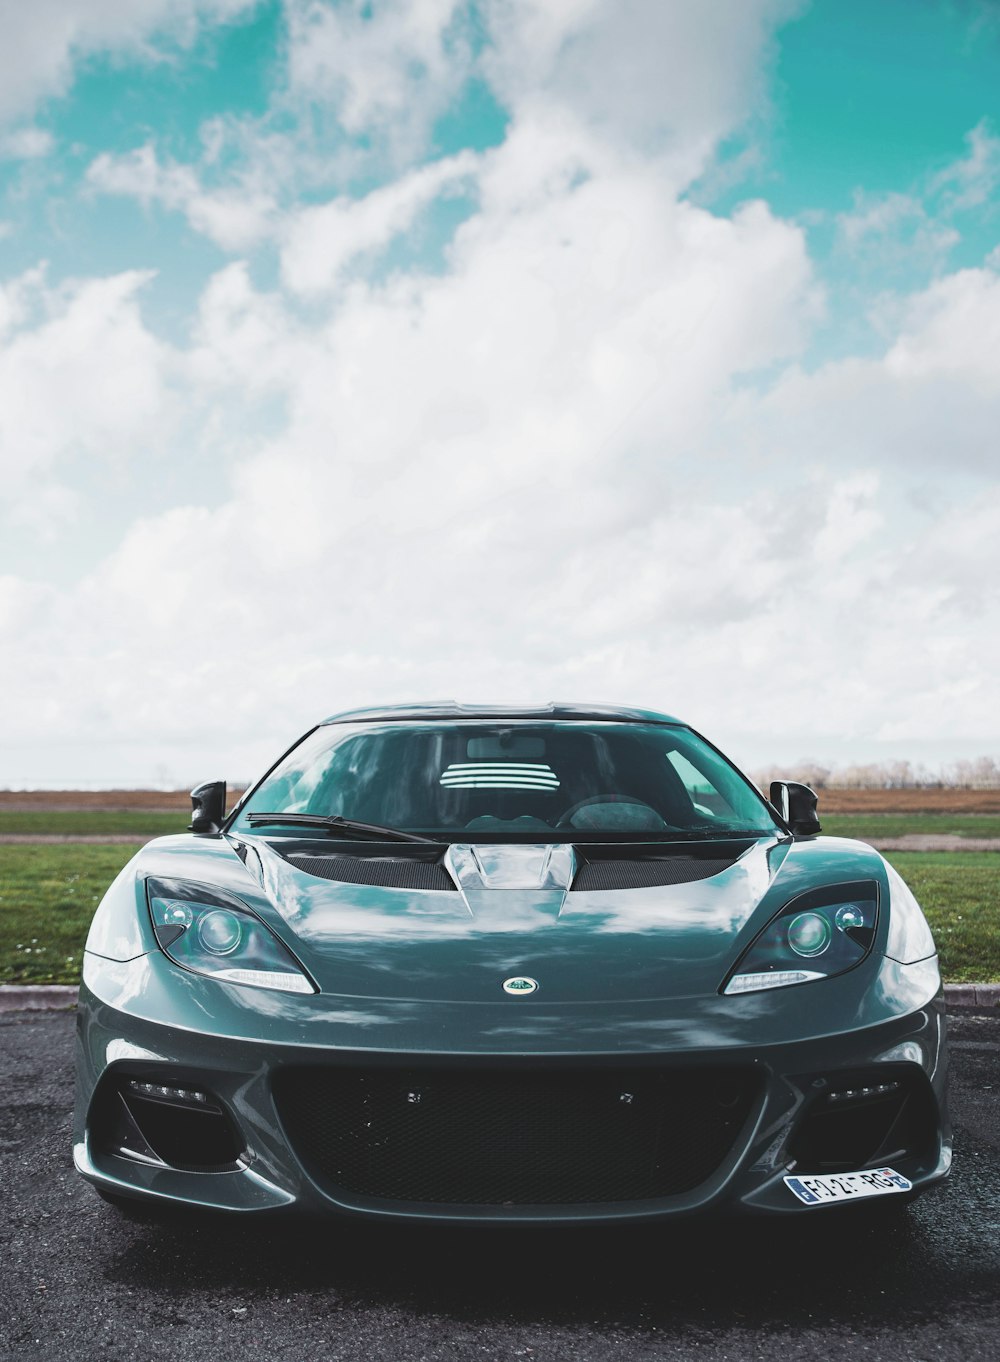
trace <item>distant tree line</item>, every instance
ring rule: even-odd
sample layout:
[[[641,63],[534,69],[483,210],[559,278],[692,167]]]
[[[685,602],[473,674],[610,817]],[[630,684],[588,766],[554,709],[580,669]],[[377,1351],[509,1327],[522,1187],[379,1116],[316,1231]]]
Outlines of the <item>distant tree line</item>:
[[[1000,789],[1000,758],[983,756],[975,758],[958,760],[934,771],[923,764],[900,760],[863,764],[831,765],[805,760],[754,771],[753,778],[760,788],[767,790],[770,781],[784,779],[798,780],[817,790],[825,788],[844,789],[921,789],[944,788],[967,789]]]

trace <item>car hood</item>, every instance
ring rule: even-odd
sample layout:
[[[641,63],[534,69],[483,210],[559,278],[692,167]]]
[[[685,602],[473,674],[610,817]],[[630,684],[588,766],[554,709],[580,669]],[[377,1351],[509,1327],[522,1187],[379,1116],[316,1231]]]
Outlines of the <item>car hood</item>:
[[[512,1005],[533,995],[548,1002],[610,1002],[715,993],[743,945],[743,933],[769,893],[789,850],[788,843],[767,837],[742,848],[727,869],[692,883],[617,890],[573,891],[575,853],[572,847],[477,846],[451,847],[445,861],[456,889],[416,890],[332,881],[302,870],[265,839],[254,837],[235,847],[270,908],[281,920],[275,924],[325,992],[373,998],[491,1003],[504,998],[503,981],[526,975],[538,988],[511,999]]]

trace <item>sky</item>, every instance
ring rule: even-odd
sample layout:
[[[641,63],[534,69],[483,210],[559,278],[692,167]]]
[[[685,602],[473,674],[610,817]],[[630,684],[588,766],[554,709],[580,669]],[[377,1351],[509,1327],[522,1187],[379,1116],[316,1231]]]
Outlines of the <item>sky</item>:
[[[636,704],[683,717],[746,766],[907,758],[933,764],[1000,751],[1000,6],[993,0],[383,0],[0,0],[0,787],[138,785],[250,779],[314,722],[345,707],[433,699],[511,703],[571,700]]]

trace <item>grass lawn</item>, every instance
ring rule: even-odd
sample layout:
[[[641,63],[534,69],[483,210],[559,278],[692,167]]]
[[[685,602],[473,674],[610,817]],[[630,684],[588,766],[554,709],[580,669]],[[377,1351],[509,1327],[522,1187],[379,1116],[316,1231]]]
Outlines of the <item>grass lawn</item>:
[[[824,834],[868,840],[882,838],[894,838],[912,834],[956,835],[966,838],[1000,838],[1000,816],[991,814],[909,813],[824,813],[822,795],[819,802],[820,820]]]
[[[993,852],[953,852],[949,853],[893,852],[886,856],[907,882],[925,911],[938,947],[944,976],[947,982],[1000,982],[1000,854]]]
[[[91,917],[108,884],[136,850],[136,846],[50,845],[0,845],[0,983],[77,983],[82,951]],[[911,886],[926,911],[939,948],[944,976],[950,982],[1000,982],[1000,853],[956,852],[952,853],[890,853],[889,858]]]
[[[108,885],[141,844],[138,840],[135,846],[53,845],[0,845],[0,983],[76,983],[80,975],[82,951],[92,916]]]
[[[128,834],[144,840],[154,836],[183,832],[190,821],[191,812],[122,811],[96,810],[16,810],[0,809],[0,834],[45,835],[49,834],[70,835],[109,835]]]

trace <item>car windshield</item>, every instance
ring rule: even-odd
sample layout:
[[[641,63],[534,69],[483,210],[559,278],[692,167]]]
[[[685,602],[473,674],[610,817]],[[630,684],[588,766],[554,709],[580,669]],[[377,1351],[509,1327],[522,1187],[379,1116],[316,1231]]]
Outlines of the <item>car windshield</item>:
[[[249,814],[287,813],[342,817],[448,841],[648,841],[774,833],[777,829],[760,794],[721,756],[689,730],[679,725],[633,722],[424,720],[325,725],[313,731],[268,774],[243,804],[232,828],[252,832]],[[324,836],[323,830],[288,826],[288,834]],[[282,835],[280,820],[271,834]]]

